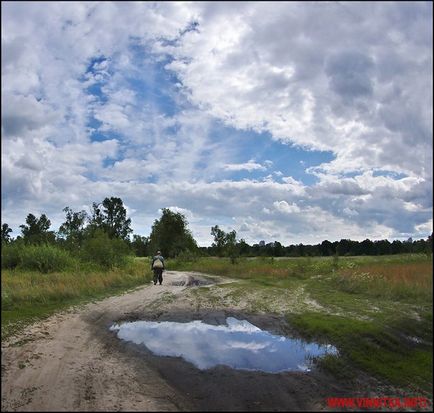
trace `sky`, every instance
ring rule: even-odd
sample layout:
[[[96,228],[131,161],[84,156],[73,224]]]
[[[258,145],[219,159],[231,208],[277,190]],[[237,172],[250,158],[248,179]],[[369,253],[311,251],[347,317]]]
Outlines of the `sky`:
[[[56,231],[65,219],[64,207],[90,212],[91,205],[108,197],[121,197],[126,208],[134,234],[149,236],[153,222],[161,217],[162,207],[184,214],[199,246],[212,245],[211,227],[217,225],[249,243],[280,241],[283,245],[341,240],[427,238],[432,231],[433,125],[433,11],[431,2],[57,2],[1,2],[1,63],[2,223],[8,223],[16,237],[28,214],[47,215]]]

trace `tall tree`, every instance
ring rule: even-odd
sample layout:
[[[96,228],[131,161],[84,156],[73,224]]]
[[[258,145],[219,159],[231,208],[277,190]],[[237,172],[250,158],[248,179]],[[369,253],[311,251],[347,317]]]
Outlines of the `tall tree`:
[[[222,230],[220,229],[218,225],[213,226],[215,227],[211,227],[211,234],[214,238],[214,243],[212,244],[213,248],[215,248],[217,255],[218,256],[222,256],[224,252],[224,248],[226,243],[226,233]]]
[[[29,243],[33,243],[54,242],[55,238],[54,232],[49,230],[51,222],[44,213],[42,214],[38,220],[33,214],[28,214],[26,221],[26,225],[20,225],[21,230],[23,237],[24,242]]]
[[[148,255],[148,250],[149,238],[147,237],[134,234],[133,239],[131,243],[131,246],[136,256],[140,257],[144,257]]]
[[[109,198],[105,198],[101,204],[93,203],[92,206],[92,214],[90,220],[90,230],[101,229],[107,233],[110,238],[119,238],[128,241],[129,235],[132,231],[131,226],[131,219],[127,217],[127,212],[121,199],[116,197],[111,197]]]
[[[243,239],[239,240],[238,244],[237,244],[240,255],[247,255],[251,253],[251,248],[249,244]]]
[[[238,249],[236,237],[236,231],[234,230],[227,233],[220,229],[218,225],[211,228],[211,233],[214,237],[214,242],[212,245],[216,250],[218,256],[228,256],[234,258],[238,255]]]
[[[333,245],[330,241],[326,240],[325,240],[321,243],[320,247],[321,253],[324,256],[328,256],[333,255],[334,251],[333,250]]]
[[[1,241],[5,243],[9,243],[11,240],[11,238],[9,234],[13,231],[12,230],[7,223],[3,223],[2,225],[1,234]]]
[[[149,244],[152,254],[159,248],[164,256],[173,257],[184,251],[197,251],[197,244],[188,228],[188,223],[185,216],[180,213],[176,213],[167,208],[163,208],[161,218],[154,221],[149,239]]]
[[[71,208],[67,207],[63,209],[66,215],[66,220],[60,227],[58,232],[60,236],[65,238],[67,246],[73,249],[76,248],[80,248],[83,242],[85,229],[86,220],[88,219],[87,213],[83,210],[78,212],[74,212]]]

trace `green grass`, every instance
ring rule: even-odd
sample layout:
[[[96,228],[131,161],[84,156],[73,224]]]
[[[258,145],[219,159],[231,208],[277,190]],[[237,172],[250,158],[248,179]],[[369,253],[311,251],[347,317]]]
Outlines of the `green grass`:
[[[118,269],[104,270],[89,267],[88,269],[74,272],[56,272],[45,274],[34,271],[12,270],[2,270],[1,276],[2,294],[2,339],[22,330],[28,324],[74,305],[82,304],[94,300],[117,294],[150,281],[151,275],[148,262],[144,260],[137,260],[133,259],[123,268]]]
[[[234,278],[237,282],[190,290],[196,308],[228,308],[236,306],[253,313],[279,313],[285,316],[296,333],[306,339],[335,345],[339,351],[339,357],[331,356],[319,361],[319,365],[338,376],[349,378],[361,370],[393,384],[408,388],[411,384],[422,391],[432,390],[432,256],[411,254],[378,257],[274,258],[240,259],[233,265],[229,259],[201,258],[192,261],[170,260],[166,264],[169,270],[195,271]],[[29,271],[2,271],[2,338],[21,329],[28,323],[73,305],[116,294],[149,281],[151,276],[147,259],[134,259],[125,268],[102,271],[89,265],[86,270],[57,272],[45,274]],[[160,299],[167,304],[176,299],[168,293]]]
[[[417,344],[406,338],[414,334],[414,319],[402,319],[399,324],[399,328],[393,324],[386,325],[376,322],[356,320],[346,317],[315,313],[305,313],[303,314],[289,314],[287,317],[290,323],[304,338],[331,343],[339,349],[340,355],[340,370],[335,373],[346,375],[350,366],[354,366],[372,373],[379,377],[389,380],[394,383],[405,386],[411,383],[423,390],[428,391],[432,383],[432,330],[429,344]],[[427,335],[426,324],[420,324],[417,333],[418,337]],[[330,357],[325,363],[330,363]]]
[[[237,264],[231,264],[228,259],[203,258],[193,262],[181,262],[173,261],[168,264],[171,269],[198,271],[239,279],[241,283],[223,286],[225,294],[217,294],[218,290],[203,289],[195,295],[211,302],[220,296],[218,304],[229,306],[244,298],[246,312],[282,312],[296,333],[306,339],[335,345],[339,351],[339,356],[329,356],[319,361],[319,365],[336,375],[346,379],[352,377],[355,371],[360,370],[396,385],[428,392],[432,389],[432,257],[420,254],[407,254],[390,256],[362,257],[287,258],[279,259],[264,258],[250,259],[240,259]],[[319,308],[312,308],[312,302]]]

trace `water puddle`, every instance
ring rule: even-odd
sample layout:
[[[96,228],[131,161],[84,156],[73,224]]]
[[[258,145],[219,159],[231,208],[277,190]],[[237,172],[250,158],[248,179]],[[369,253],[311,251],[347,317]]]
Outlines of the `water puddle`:
[[[138,321],[111,326],[110,331],[117,331],[117,335],[120,339],[144,345],[156,355],[165,356],[181,357],[201,369],[208,369],[218,365],[225,365],[236,369],[257,370],[273,373],[288,371],[310,371],[314,357],[318,357],[328,354],[337,354],[337,349],[330,345],[320,345],[276,335],[262,330],[245,320],[228,317],[226,321],[227,325],[208,325],[199,320],[186,323],[163,321],[165,322]]]

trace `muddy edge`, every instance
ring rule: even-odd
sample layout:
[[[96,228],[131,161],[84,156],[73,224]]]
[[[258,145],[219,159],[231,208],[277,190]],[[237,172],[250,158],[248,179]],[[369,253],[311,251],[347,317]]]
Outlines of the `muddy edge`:
[[[186,290],[177,294],[177,299],[169,303],[164,303],[158,307],[137,309],[120,314],[96,312],[87,316],[87,321],[96,338],[102,341],[107,350],[119,354],[140,377],[144,364],[149,367],[182,397],[178,400],[180,410],[210,411],[233,410],[264,410],[273,411],[326,410],[326,398],[331,397],[367,397],[371,387],[376,390],[379,383],[362,378],[352,383],[343,382],[317,369],[310,372],[288,372],[275,374],[237,370],[222,366],[202,371],[180,358],[155,356],[143,346],[118,340],[114,332],[109,331],[109,327],[116,323],[139,320],[187,322],[194,320],[201,320],[206,323],[215,325],[224,324],[228,316],[246,320],[262,329],[276,334],[294,336],[294,332],[282,316],[266,314],[248,314],[237,308],[230,308],[194,311],[187,301],[181,299]],[[183,279],[177,278],[169,282],[168,273],[165,282],[180,288],[198,288],[202,285],[208,285],[223,281],[217,277],[209,277],[196,273],[187,273]]]

